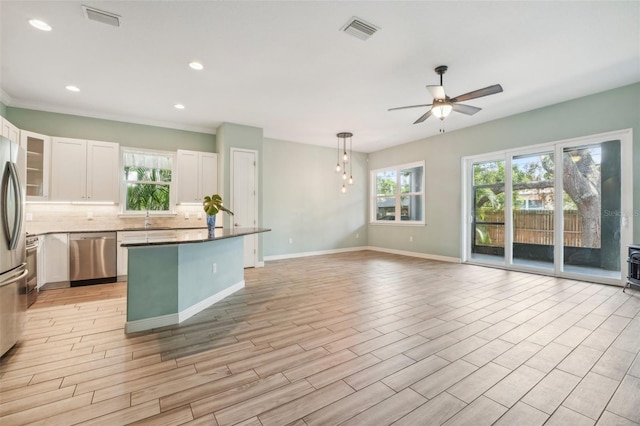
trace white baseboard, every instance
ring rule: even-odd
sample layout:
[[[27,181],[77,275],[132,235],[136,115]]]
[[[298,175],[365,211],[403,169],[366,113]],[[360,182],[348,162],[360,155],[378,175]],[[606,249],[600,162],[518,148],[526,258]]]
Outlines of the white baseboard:
[[[453,263],[461,263],[461,259],[456,257],[452,257],[432,254],[424,253],[414,252],[377,247],[370,246],[367,249],[374,251],[382,252],[401,255],[426,259],[439,261]]]
[[[406,251],[370,246],[360,246],[360,247],[326,250],[310,252],[294,253],[270,256],[265,256],[263,260],[268,261],[288,259],[304,257],[322,255],[368,250],[382,252],[426,259],[454,263],[461,263],[461,259],[456,257],[451,257],[439,255]]]
[[[155,317],[132,321],[127,321],[125,324],[125,333],[131,333],[149,330],[152,329],[177,324],[179,323],[179,314],[177,313]]]
[[[209,297],[182,311],[178,314],[179,318],[179,323],[191,317],[232,294],[241,289],[245,287],[245,281],[243,280]]]
[[[338,249],[325,250],[308,252],[294,253],[284,254],[282,255],[264,256],[264,261],[270,261],[287,259],[304,257],[321,255],[334,254],[348,252],[367,250],[368,249],[365,245],[360,247],[357,247]]]
[[[125,333],[131,333],[149,330],[156,328],[179,324],[189,318],[218,302],[239,290],[245,287],[245,281],[243,280],[195,304],[180,312],[161,316],[125,322]]]

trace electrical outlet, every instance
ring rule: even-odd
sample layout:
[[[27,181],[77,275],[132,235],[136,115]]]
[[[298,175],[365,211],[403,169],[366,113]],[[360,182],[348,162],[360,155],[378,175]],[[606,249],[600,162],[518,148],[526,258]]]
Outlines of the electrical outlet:
[[[292,244],[293,243],[293,239],[291,238],[289,238],[289,244]]]
[[[197,214],[197,219],[202,219],[202,214],[203,213],[199,212]]]
[[[410,236],[409,238],[409,242],[413,242],[413,236]]]
[[[31,213],[26,213],[26,221],[32,221],[33,219],[33,214]]]
[[[359,239],[359,233],[356,233],[356,237],[355,235],[356,239]]]
[[[88,213],[87,211],[87,219],[89,220],[93,220],[93,214],[90,210]]]
[[[212,268],[212,273],[215,274],[217,273],[217,263],[213,263]]]
[[[189,216],[189,212],[185,212],[184,215],[184,219],[188,220],[190,215]]]

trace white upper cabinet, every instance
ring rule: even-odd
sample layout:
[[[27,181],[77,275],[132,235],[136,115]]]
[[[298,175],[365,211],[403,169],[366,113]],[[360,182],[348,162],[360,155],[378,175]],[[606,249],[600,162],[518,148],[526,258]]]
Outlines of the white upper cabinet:
[[[118,143],[90,141],[56,137],[52,138],[51,182],[51,199],[55,201],[113,202],[118,203],[118,161],[119,147]]]
[[[20,133],[20,145],[25,148],[27,160],[27,181],[26,194],[28,200],[47,200],[49,196],[50,157],[51,139],[49,136],[22,130]]]
[[[51,199],[57,201],[86,201],[86,141],[83,140],[53,137],[52,142],[52,163],[51,186]]]
[[[178,199],[179,204],[201,204],[205,195],[211,195],[218,192],[218,158],[217,154],[213,153],[182,150],[177,150],[177,157]]]
[[[1,117],[0,116],[0,120],[2,124],[2,136],[7,138],[16,143],[20,143],[19,135],[20,133],[19,129],[7,120]]]
[[[109,201],[118,202],[119,162],[119,145],[116,143],[92,141],[87,141],[87,197],[88,201]]]

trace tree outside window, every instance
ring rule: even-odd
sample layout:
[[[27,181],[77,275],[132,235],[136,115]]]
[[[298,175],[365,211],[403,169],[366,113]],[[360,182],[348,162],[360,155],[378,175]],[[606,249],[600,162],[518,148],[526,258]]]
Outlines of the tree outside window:
[[[146,211],[163,212],[168,213],[172,211],[172,177],[173,153],[169,153],[150,151],[132,150],[125,148],[123,152],[124,191],[125,197],[124,203],[126,212]]]
[[[386,169],[372,171],[372,179],[376,182],[372,186],[376,192],[372,194],[374,215],[372,215],[372,222],[383,223],[395,222],[414,223],[424,223],[424,163],[414,163]]]

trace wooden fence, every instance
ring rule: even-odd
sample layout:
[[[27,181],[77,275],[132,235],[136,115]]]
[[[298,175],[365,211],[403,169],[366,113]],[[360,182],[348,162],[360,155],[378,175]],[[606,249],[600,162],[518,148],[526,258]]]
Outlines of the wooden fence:
[[[548,210],[516,210],[513,217],[514,231],[514,243],[549,245],[554,245],[554,222],[555,212]],[[575,247],[582,247],[582,225],[578,211],[564,211],[564,246]],[[476,245],[499,247],[504,247],[504,225],[483,225],[479,223],[476,225],[489,235],[489,240],[480,238],[476,234]],[[484,222],[504,222],[504,212],[484,211],[482,215]]]

